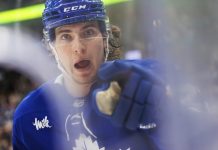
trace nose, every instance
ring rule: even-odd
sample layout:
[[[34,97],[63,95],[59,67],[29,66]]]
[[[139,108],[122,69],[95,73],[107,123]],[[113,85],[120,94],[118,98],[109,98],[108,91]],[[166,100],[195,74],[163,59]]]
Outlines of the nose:
[[[86,53],[86,46],[82,40],[81,41],[79,37],[78,37],[74,39],[74,43],[72,45],[72,49],[74,54],[79,55],[77,54],[82,54]]]

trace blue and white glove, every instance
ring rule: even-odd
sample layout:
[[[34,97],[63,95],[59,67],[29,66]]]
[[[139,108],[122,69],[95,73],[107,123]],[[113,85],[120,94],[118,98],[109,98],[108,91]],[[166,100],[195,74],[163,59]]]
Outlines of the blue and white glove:
[[[160,78],[161,76],[159,69],[159,65],[156,61],[150,60],[137,60],[133,61],[125,60],[116,60],[118,61],[107,62],[102,65],[99,71],[98,76],[101,82],[94,90],[92,94],[92,99],[94,103],[94,106],[99,114],[100,114],[111,119],[112,123],[120,127],[124,126],[130,130],[155,128],[157,126],[160,115],[159,108],[162,107],[161,104],[165,99],[166,95],[165,86]]]

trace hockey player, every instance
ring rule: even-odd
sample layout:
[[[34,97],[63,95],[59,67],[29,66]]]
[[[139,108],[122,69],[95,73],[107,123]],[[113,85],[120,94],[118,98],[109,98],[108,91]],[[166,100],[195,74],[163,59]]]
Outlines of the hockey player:
[[[14,114],[13,135],[13,150],[53,150],[57,149],[89,150],[150,150],[162,148],[158,135],[159,121],[158,113],[160,104],[163,99],[164,102],[165,90],[159,75],[158,68],[158,63],[152,60],[137,60],[132,61],[122,60],[108,61],[108,59],[117,59],[113,55],[119,56],[119,49],[120,45],[113,39],[103,3],[101,0],[47,0],[43,14],[44,34],[44,39],[55,57],[59,68],[62,74],[55,79],[47,82],[24,98]],[[52,90],[52,94],[48,93]]]

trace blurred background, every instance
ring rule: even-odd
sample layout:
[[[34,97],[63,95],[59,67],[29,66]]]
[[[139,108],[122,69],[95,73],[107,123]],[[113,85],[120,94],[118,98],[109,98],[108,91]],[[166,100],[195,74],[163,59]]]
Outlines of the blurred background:
[[[178,101],[183,105],[189,109],[196,112],[202,112],[208,118],[217,122],[218,110],[217,112],[218,104],[218,23],[218,0],[135,0],[111,0],[110,2],[105,0],[107,12],[111,23],[121,28],[123,58],[130,59],[155,58],[162,62],[167,68],[167,73],[166,80],[171,90],[173,99]],[[52,57],[46,57],[50,54],[46,50],[41,41],[42,37],[42,31],[41,14],[44,0],[0,0],[0,92],[0,150],[7,150],[11,149],[11,131],[13,112],[20,100],[30,91],[45,81],[56,76],[59,72],[56,68],[55,62]],[[218,150],[218,145],[214,142],[210,144],[210,149],[206,146],[205,150]],[[181,148],[181,143],[173,147],[176,150],[189,148]],[[207,135],[214,138],[214,134],[218,135],[215,132]],[[213,126],[213,124],[208,124],[203,127]],[[198,131],[202,131],[200,127]]]

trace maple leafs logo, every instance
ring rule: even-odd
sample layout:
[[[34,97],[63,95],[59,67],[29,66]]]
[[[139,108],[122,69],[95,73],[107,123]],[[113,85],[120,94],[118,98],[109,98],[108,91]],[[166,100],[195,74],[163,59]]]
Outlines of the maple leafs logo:
[[[104,146],[103,148],[99,148],[99,146],[97,142],[98,141],[94,141],[94,143],[89,135],[88,137],[83,134],[80,134],[79,140],[78,138],[75,142],[76,142],[76,147],[73,148],[73,150],[105,150]]]

